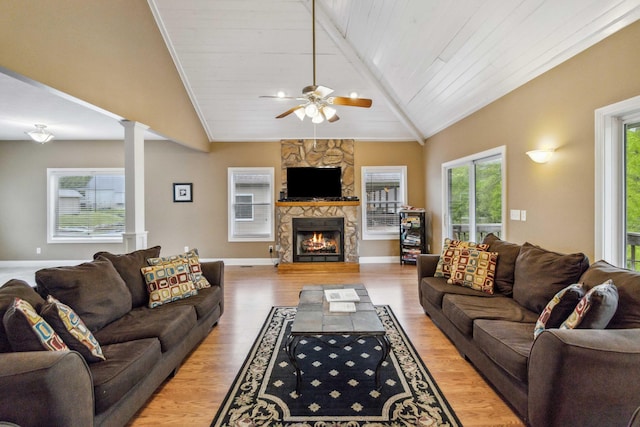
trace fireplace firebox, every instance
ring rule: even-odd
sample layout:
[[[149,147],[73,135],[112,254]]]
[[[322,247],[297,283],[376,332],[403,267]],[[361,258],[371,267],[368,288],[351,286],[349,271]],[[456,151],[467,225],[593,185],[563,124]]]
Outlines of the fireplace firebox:
[[[293,256],[293,262],[344,262],[344,218],[340,217],[324,218],[317,218],[292,218],[293,241],[294,245]]]

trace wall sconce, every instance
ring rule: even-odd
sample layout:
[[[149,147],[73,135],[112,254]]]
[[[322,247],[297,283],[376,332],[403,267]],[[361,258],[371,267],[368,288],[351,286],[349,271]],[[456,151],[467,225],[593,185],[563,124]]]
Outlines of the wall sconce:
[[[549,161],[554,153],[554,149],[540,149],[538,150],[534,150],[526,152],[530,159],[537,163],[545,163]]]
[[[25,132],[32,140],[38,143],[43,144],[50,141],[56,137],[49,132],[44,129],[48,126],[41,124],[35,124],[36,129],[31,131]]]

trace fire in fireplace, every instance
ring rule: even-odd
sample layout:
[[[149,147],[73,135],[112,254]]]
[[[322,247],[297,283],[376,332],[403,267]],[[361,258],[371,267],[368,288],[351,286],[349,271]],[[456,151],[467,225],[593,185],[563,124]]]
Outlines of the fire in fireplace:
[[[339,262],[344,261],[344,247],[343,243],[344,225],[344,218],[293,218],[292,224],[294,241],[293,262]]]

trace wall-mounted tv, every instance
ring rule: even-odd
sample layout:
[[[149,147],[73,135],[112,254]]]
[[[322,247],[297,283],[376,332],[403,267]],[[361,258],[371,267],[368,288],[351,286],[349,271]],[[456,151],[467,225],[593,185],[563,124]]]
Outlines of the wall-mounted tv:
[[[286,172],[287,176],[287,199],[293,199],[340,198],[342,194],[341,171],[341,167],[288,167]]]

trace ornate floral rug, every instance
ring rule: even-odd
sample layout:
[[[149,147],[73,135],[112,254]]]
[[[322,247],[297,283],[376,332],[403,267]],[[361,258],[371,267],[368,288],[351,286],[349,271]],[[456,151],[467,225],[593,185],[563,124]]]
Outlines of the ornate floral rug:
[[[296,307],[273,307],[262,329],[211,425],[217,427],[271,426],[294,427],[461,426],[460,422],[402,329],[389,306],[375,306],[391,344],[391,352],[380,368],[380,387],[376,387],[375,372],[382,350],[375,339],[340,336],[313,337],[302,339],[295,352],[296,360],[302,372],[300,394],[296,393],[296,374],[284,348],[296,311]]]

